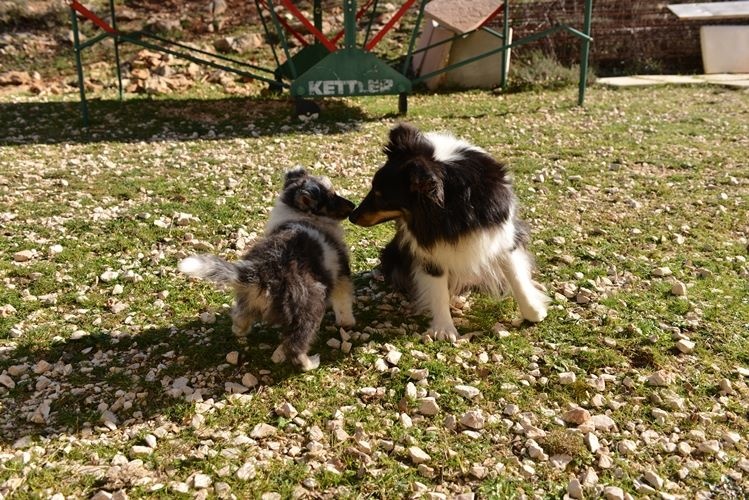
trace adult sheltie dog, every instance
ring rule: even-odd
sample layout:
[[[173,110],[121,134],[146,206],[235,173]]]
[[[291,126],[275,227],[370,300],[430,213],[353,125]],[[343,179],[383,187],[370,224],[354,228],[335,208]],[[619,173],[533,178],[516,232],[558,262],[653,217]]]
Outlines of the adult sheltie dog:
[[[232,286],[235,292],[236,300],[231,313],[233,322],[232,329],[236,335],[245,336],[256,320],[263,319],[269,323],[280,324],[284,330],[284,339],[271,357],[275,363],[289,358],[305,371],[319,366],[319,355],[308,356],[309,347],[316,337],[328,303],[332,305],[337,325],[350,328],[355,322],[352,312],[353,290],[350,272],[348,251],[343,239],[343,233],[340,222],[350,214],[354,207],[353,203],[337,195],[328,178],[311,176],[302,167],[286,172],[284,187],[273,208],[265,228],[265,237],[256,244],[239,261],[231,263],[213,255],[200,255],[188,257],[179,263],[179,270],[189,275]]]
[[[446,134],[422,133],[412,126],[401,124],[392,129],[384,152],[388,160],[374,175],[371,190],[349,217],[352,223],[367,227],[391,220],[396,220],[396,235],[381,252],[381,264],[384,275],[395,287],[405,292],[432,315],[430,334],[439,339],[454,339],[458,336],[450,314],[450,296],[475,287],[498,297],[511,291],[524,319],[537,323],[546,317],[549,298],[532,281],[533,260],[527,249],[529,234],[527,225],[517,217],[518,205],[507,169],[480,148]]]

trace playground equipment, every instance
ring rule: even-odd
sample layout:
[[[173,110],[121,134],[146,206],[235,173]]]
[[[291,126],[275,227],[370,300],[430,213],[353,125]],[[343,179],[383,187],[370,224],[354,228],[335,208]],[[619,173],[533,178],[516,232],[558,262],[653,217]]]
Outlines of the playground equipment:
[[[266,68],[223,55],[202,50],[144,31],[127,32],[117,29],[115,0],[109,0],[109,23],[89,10],[77,0],[67,0],[71,10],[71,18],[83,124],[88,127],[89,113],[85,90],[82,57],[83,51],[106,38],[113,38],[117,79],[120,99],[123,93],[119,46],[125,42],[268,83],[273,89],[288,90],[295,99],[335,96],[399,95],[399,112],[407,112],[407,97],[415,85],[443,73],[498,53],[502,53],[501,86],[506,86],[506,59],[511,49],[563,30],[581,39],[580,75],[578,105],[584,104],[591,23],[592,0],[584,0],[584,25],[581,31],[566,25],[558,25],[538,33],[509,42],[509,6],[506,0],[482,0],[496,6],[485,19],[470,31],[463,30],[452,38],[413,50],[428,0],[418,0],[416,22],[412,30],[404,62],[398,70],[374,54],[373,49],[401,19],[417,0],[405,0],[385,25],[376,33],[371,33],[380,0],[367,0],[357,9],[357,0],[343,0],[343,30],[333,36],[322,33],[323,9],[321,0],[313,0],[313,18],[312,22],[289,0],[254,0],[266,38],[276,37],[285,58],[282,63],[276,45],[270,44],[277,68]],[[476,31],[483,30],[501,39],[502,45],[465,60],[413,78],[408,75],[413,55]],[[80,41],[78,16],[98,26],[102,33],[84,42]],[[276,11],[283,7],[315,38],[311,43]],[[502,11],[503,15],[503,32],[494,31],[485,25]],[[362,45],[357,45],[357,24],[369,12]],[[288,38],[294,37],[302,48],[293,53]]]

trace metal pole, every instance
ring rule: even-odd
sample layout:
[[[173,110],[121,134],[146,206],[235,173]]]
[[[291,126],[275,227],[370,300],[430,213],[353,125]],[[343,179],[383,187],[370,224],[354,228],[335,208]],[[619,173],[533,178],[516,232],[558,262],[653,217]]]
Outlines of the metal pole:
[[[119,48],[119,35],[117,30],[117,26],[115,13],[114,0],[109,0],[110,11],[111,19],[111,24],[115,32],[113,36],[114,40],[115,61],[116,65],[116,71],[118,82],[119,98],[120,102],[123,98],[123,86],[122,82],[120,61]]]
[[[313,23],[315,27],[318,31],[322,32],[322,11],[321,0],[314,0],[313,9]],[[316,37],[314,42],[317,46],[320,42]]]
[[[274,8],[273,0],[267,0],[268,7],[270,12],[273,23],[280,41],[284,50],[293,81],[297,78],[297,71],[288,46],[284,32]]]
[[[580,75],[578,101],[578,105],[582,106],[584,102],[587,80],[588,65],[590,42],[590,38],[583,38],[582,43],[580,63]],[[585,35],[590,36],[591,28],[592,6],[592,0],[585,0],[585,14],[583,31]]]
[[[347,49],[355,48],[356,42],[356,0],[344,0],[344,47]]]
[[[371,29],[374,21],[378,5],[379,0],[374,0],[373,6],[366,30],[364,41],[365,47],[369,39],[371,33]]]
[[[503,45],[507,46],[509,34],[509,0],[505,0],[503,8],[503,26],[502,37]],[[509,54],[509,48],[502,51],[500,81],[500,85],[503,90],[505,90],[507,85],[507,58]]]
[[[79,33],[76,11],[71,8],[71,17],[73,32],[73,37],[74,51],[76,59],[76,63],[78,79],[82,118],[84,127],[89,127],[89,118],[88,107],[85,92],[85,84],[81,59]]]

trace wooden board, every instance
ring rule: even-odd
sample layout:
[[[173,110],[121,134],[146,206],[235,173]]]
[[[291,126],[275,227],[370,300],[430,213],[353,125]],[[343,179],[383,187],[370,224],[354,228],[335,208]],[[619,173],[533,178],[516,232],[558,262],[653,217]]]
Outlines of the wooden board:
[[[708,20],[731,19],[749,18],[749,1],[728,1],[726,2],[704,3],[673,4],[667,6],[678,18],[685,20]]]
[[[432,0],[425,6],[425,14],[435,20],[442,26],[458,34],[462,34],[470,32],[478,28],[498,13],[504,3],[502,0]]]

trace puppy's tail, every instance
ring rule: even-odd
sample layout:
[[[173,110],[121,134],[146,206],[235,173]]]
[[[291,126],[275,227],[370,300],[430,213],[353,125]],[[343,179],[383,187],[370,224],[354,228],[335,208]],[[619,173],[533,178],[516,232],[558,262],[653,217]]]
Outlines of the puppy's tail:
[[[179,262],[178,267],[179,271],[191,276],[201,278],[218,284],[227,285],[236,285],[240,283],[240,269],[237,265],[213,255],[195,255],[186,258]]]

